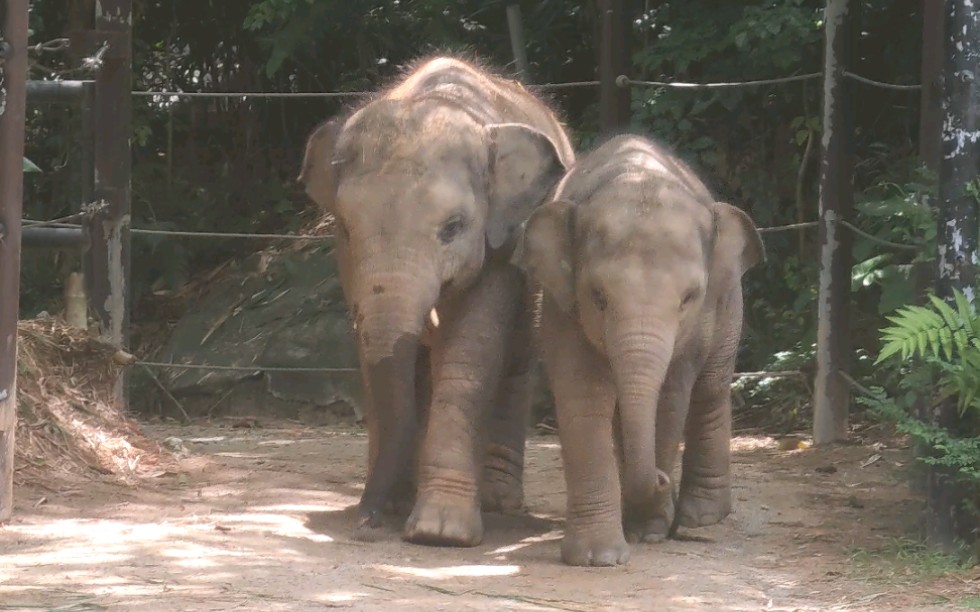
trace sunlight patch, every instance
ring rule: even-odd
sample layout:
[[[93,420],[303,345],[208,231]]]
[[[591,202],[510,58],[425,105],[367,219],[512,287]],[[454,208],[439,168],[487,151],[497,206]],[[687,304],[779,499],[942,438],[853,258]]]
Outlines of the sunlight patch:
[[[335,592],[317,598],[332,603],[352,602],[357,600],[366,598],[370,595],[366,593],[360,592]]]
[[[525,538],[514,544],[506,545],[485,553],[487,555],[495,555],[509,553],[524,548],[533,544],[547,542],[561,539],[563,532],[559,530],[553,530],[539,536],[532,536]]]
[[[327,535],[316,533],[307,528],[303,522],[295,517],[269,513],[248,513],[244,514],[233,514],[217,516],[218,522],[225,525],[235,524],[235,529],[247,530],[251,527],[260,528],[268,534],[280,536],[305,539],[318,543],[331,543],[335,540]]]
[[[432,568],[423,568],[387,565],[371,565],[372,568],[395,574],[438,580],[463,577],[485,577],[508,576],[520,573],[520,566],[514,565],[475,565],[451,566]]]

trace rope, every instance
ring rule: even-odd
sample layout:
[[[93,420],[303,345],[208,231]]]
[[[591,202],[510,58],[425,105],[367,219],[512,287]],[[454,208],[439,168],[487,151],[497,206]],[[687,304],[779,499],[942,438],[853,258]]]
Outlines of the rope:
[[[311,367],[285,367],[263,366],[241,366],[194,364],[185,364],[147,361],[140,360],[134,363],[145,367],[190,370],[207,370],[253,372],[298,372],[321,373],[347,373],[358,372],[358,368],[333,368]]]
[[[843,76],[864,84],[881,88],[902,91],[916,90],[921,89],[921,85],[917,84],[907,85],[889,83],[875,80],[846,71],[845,71]]]
[[[81,225],[68,222],[86,218],[93,217],[108,208],[109,204],[106,200],[99,200],[82,206],[82,211],[58,218],[45,221],[22,219],[22,225],[32,227],[45,227],[49,226],[62,227],[81,227]]]
[[[853,224],[845,220],[837,220],[837,223],[870,241],[885,247],[902,250],[917,251],[921,249],[921,245],[911,245],[898,243],[877,237],[859,228]],[[805,229],[819,225],[820,221],[812,221],[808,222],[771,227],[758,228],[759,234],[772,233],[797,229]]]
[[[921,249],[921,246],[917,245],[909,245],[893,242],[883,239],[877,237],[864,231],[845,220],[838,220],[837,222],[859,235],[867,239],[880,245],[896,249],[917,251]]]
[[[798,223],[778,226],[758,228],[759,234],[770,233],[800,229],[805,229],[817,226],[820,222],[814,221]]]

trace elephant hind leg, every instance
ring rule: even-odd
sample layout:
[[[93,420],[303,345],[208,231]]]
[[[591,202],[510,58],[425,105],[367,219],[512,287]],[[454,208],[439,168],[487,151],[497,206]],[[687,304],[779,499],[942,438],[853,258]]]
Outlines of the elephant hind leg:
[[[519,512],[524,511],[523,478],[524,458],[527,423],[532,397],[532,382],[534,373],[533,324],[530,308],[520,311],[507,343],[507,359],[488,420],[488,432],[481,490],[482,509],[486,511]]]

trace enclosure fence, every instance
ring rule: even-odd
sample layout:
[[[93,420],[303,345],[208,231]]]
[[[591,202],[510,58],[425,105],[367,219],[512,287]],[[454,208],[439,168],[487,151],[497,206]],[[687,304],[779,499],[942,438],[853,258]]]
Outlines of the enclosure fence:
[[[376,94],[372,91],[284,92],[215,92],[168,90],[139,90],[130,92],[134,97],[161,99],[244,99],[365,98]],[[623,88],[662,88],[694,91],[754,87],[786,84],[823,78],[822,71],[785,77],[731,82],[694,83],[690,82],[638,80],[621,74],[615,81],[617,86]],[[159,236],[175,238],[238,239],[314,242],[332,240],[332,234],[287,234],[170,230],[132,227],[127,231],[134,236]],[[180,363],[138,360],[133,364],[156,369],[233,371],[242,372],[350,373],[357,372],[357,368],[299,367],[283,367],[194,363]],[[105,202],[89,204],[83,212],[47,221],[23,219],[24,228],[53,227],[84,231],[85,224],[72,222],[87,217],[94,217],[104,210]],[[842,219],[836,219],[834,223],[886,248],[915,251],[919,246],[901,244],[881,239]],[[805,374],[798,370],[774,370],[735,373],[735,380],[771,378],[800,378]],[[921,86],[917,84],[899,84],[887,83],[845,71],[846,77],[864,85],[899,91],[919,90]],[[527,89],[544,91],[599,86],[600,80],[528,85]],[[820,225],[819,221],[805,222],[758,228],[759,233],[765,235],[782,232],[812,229]]]

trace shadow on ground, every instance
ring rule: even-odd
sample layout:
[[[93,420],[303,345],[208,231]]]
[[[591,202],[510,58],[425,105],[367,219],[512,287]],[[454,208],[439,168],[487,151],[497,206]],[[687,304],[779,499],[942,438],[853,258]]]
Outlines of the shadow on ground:
[[[884,587],[854,575],[849,557],[857,547],[869,548],[904,534],[916,522],[919,505],[900,480],[908,451],[878,445],[780,451],[769,437],[747,437],[734,439],[736,512],[719,526],[682,532],[683,539],[634,547],[630,565],[611,569],[568,568],[558,561],[565,488],[556,437],[530,438],[526,460],[528,516],[485,515],[486,540],[475,548],[436,548],[401,542],[397,521],[391,521],[372,543],[354,537],[355,507],[362,486],[366,439],[359,430],[306,428],[285,423],[244,430],[212,425],[146,427],[157,438],[179,437],[190,452],[177,472],[164,473],[136,488],[86,481],[52,490],[39,483],[17,490],[17,519],[0,529],[0,609],[41,608],[135,610],[320,610],[330,608],[448,610],[508,609],[515,610],[814,610],[929,609],[928,592],[920,586]]]

